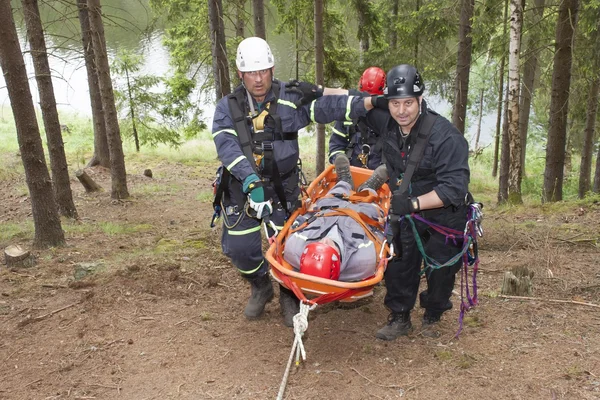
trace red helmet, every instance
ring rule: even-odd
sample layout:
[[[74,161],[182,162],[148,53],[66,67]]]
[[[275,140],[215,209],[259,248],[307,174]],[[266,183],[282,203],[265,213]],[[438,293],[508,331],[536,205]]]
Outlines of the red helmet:
[[[359,84],[359,90],[362,92],[366,92],[372,95],[382,95],[385,86],[386,80],[386,74],[381,68],[377,67],[368,67],[363,73],[360,79]]]
[[[340,256],[338,251],[332,246],[318,242],[313,242],[306,245],[302,254],[300,261],[300,272],[302,273],[311,275],[328,279],[337,280],[340,275]]]

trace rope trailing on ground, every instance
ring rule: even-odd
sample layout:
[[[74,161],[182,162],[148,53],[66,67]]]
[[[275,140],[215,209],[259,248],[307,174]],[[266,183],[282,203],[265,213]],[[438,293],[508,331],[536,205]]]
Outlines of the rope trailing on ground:
[[[297,367],[300,362],[300,355],[305,362],[306,358],[306,352],[302,340],[304,333],[308,327],[308,313],[316,308],[317,304],[309,304],[302,301],[300,304],[300,311],[293,317],[294,327],[294,340],[286,368],[282,380],[279,391],[277,396],[277,400],[282,400],[286,388],[292,361],[295,355],[296,365]]]

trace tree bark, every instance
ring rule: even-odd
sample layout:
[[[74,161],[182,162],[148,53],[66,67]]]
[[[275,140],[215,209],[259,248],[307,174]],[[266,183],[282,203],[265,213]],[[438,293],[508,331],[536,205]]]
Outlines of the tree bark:
[[[359,62],[362,66],[365,62],[364,58],[370,47],[369,34],[367,30],[359,29],[358,34],[360,52],[359,56],[360,56]],[[358,19],[358,27],[364,27],[368,25],[368,23],[365,12],[366,8],[368,8],[368,1],[364,0],[355,0],[352,2],[357,13]]]
[[[595,174],[594,177],[594,184],[592,189],[594,193],[600,193],[600,147],[596,156]]]
[[[479,147],[479,143],[481,130],[481,126],[483,113],[483,105],[484,89],[481,89],[480,92],[479,107],[479,111],[477,127],[474,145],[474,150],[477,151]]]
[[[104,189],[90,177],[83,169],[80,169],[75,172],[76,176],[88,194],[89,193],[94,192],[101,191]]]
[[[109,65],[101,11],[100,0],[88,0],[88,6],[93,43],[100,86],[103,108],[105,116],[107,135],[110,157],[112,190],[111,191],[111,197],[115,199],[121,199],[129,197],[126,178],[126,171],[124,157],[117,112],[115,104]]]
[[[539,51],[537,48],[540,35],[540,29],[539,25],[543,17],[545,0],[534,0],[535,7],[533,11],[532,21],[527,39],[528,47],[528,56],[524,63],[524,68],[523,77],[521,85],[521,92],[519,114],[519,127],[521,139],[521,170],[523,175],[526,175],[526,150],[527,144],[528,126],[532,100],[535,89],[535,76],[537,76]]]
[[[19,268],[26,268],[31,267],[35,265],[35,258],[31,255],[30,251],[24,249],[17,245],[11,245],[6,248],[4,252],[5,260],[6,265],[8,269]]]
[[[222,7],[222,0],[209,0],[209,18],[211,35],[213,64],[213,72],[215,83],[216,99],[218,100],[231,93],[230,86],[229,69],[226,51],[226,45]]]
[[[235,31],[236,37],[244,38],[245,34],[245,27],[246,19],[244,14],[245,8],[246,0],[237,0],[236,8],[235,13],[235,20],[236,22],[235,27]]]
[[[34,232],[33,248],[43,248],[63,245],[65,241],[50,178],[46,164],[41,138],[30,90],[27,74],[9,1],[0,1],[0,57],[0,64],[5,79],[16,127],[20,152],[25,172],[26,181],[30,194],[35,234]]]
[[[520,70],[520,51],[523,16],[523,10],[521,0],[512,0],[510,5],[511,11],[510,42],[509,47],[509,76],[508,105],[507,109],[508,123],[509,164],[508,173],[508,197],[507,199],[510,204],[522,204],[521,187],[522,172],[521,169],[521,137],[519,129],[519,106]]]
[[[413,64],[418,70],[422,70],[419,55],[419,44],[420,44],[419,40],[420,36],[419,35],[415,35],[414,40],[415,40],[414,49],[413,60]],[[416,4],[415,9],[417,16],[419,12],[421,4],[421,0],[416,0]]]
[[[499,78],[498,100],[497,109],[496,132],[494,150],[494,155],[492,175],[495,178],[498,174],[498,162],[500,149],[501,129],[502,113],[504,90],[504,84],[505,56],[502,56],[500,61]],[[505,0],[505,5],[503,17],[503,38],[506,37],[507,30],[508,8],[508,0]]]
[[[397,41],[398,35],[396,27],[392,23],[392,25],[388,27],[389,31],[389,42],[390,50],[393,51],[397,49]],[[399,5],[400,0],[392,0],[391,21],[398,21]]]
[[[512,269],[512,271],[506,271],[503,280],[501,291],[502,295],[531,296],[533,289],[533,285],[532,280],[535,273],[524,266],[520,266]]]
[[[468,99],[469,76],[471,61],[472,46],[471,27],[471,20],[473,16],[474,4],[474,0],[461,0],[461,7],[457,64],[457,70],[455,84],[455,98],[453,110],[452,122],[460,132],[464,135],[466,114]]]
[[[69,218],[78,219],[77,211],[73,200],[67,163],[61,129],[52,82],[51,72],[47,56],[47,52],[37,0],[22,0],[23,9],[31,51],[40,100],[40,105],[45,128],[55,197],[58,208],[59,214]]]
[[[314,7],[314,33],[315,55],[315,66],[316,82],[319,86],[324,84],[324,28],[323,24],[324,12],[324,0],[315,0]],[[317,176],[325,169],[325,127],[321,124],[317,124],[317,137],[316,160],[316,174]]]
[[[264,11],[264,0],[253,0],[253,10],[254,22],[255,36],[262,38],[266,40],[265,16]]]
[[[135,113],[135,108],[130,79],[128,65],[125,63],[124,67],[126,78],[128,93],[129,107],[130,115],[130,119],[132,124],[132,128],[135,146],[136,148],[136,152],[140,152],[140,144],[139,137],[137,129]]]
[[[87,0],[77,0],[78,14],[81,30],[84,57],[88,79],[88,85],[94,130],[94,154],[88,164],[88,167],[99,165],[106,168],[110,168],[110,159],[104,113],[99,85],[98,76],[91,33],[87,3]]]
[[[584,142],[581,159],[578,192],[579,198],[584,198],[586,194],[591,188],[591,169],[594,145],[595,126],[596,122],[600,87],[600,9],[598,12],[596,29],[592,35],[591,42],[595,44],[593,48],[594,50],[592,54],[593,59],[592,63],[593,67],[591,70],[593,75],[590,83],[586,114],[586,122],[584,134]]]
[[[507,84],[504,105],[503,122],[502,126],[501,143],[500,171],[499,176],[498,203],[501,204],[508,201],[508,179],[510,159],[510,151],[508,133],[508,86]]]
[[[560,4],[556,27],[556,37],[550,106],[549,129],[546,150],[546,162],[544,176],[543,201],[553,202],[562,200],[562,195],[564,171],[566,132],[570,83],[571,79],[572,53],[572,47],[575,27],[577,23],[578,0],[563,0]]]

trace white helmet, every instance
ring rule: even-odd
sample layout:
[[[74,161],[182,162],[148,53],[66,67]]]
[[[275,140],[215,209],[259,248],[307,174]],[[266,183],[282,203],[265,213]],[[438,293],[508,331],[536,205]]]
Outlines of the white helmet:
[[[270,48],[266,41],[264,39],[257,37],[250,37],[243,40],[238,46],[237,50],[236,65],[239,71],[246,72],[257,71],[272,68],[274,65],[274,58]]]

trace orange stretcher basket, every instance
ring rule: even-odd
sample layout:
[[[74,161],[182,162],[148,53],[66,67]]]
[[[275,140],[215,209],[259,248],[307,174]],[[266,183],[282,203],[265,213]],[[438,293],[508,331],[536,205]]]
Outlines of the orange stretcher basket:
[[[372,295],[374,286],[382,280],[387,264],[387,260],[390,255],[390,250],[385,242],[377,248],[383,247],[381,254],[377,254],[377,266],[374,275],[364,280],[356,282],[348,282],[326,279],[294,271],[293,267],[283,259],[283,253],[285,246],[285,242],[290,233],[291,226],[297,216],[306,213],[318,199],[328,194],[329,190],[335,185],[337,176],[333,166],[328,166],[309,186],[303,198],[301,207],[292,214],[283,228],[272,242],[266,254],[267,259],[271,267],[270,272],[274,279],[287,288],[293,291],[299,299],[309,303],[317,303],[322,304],[336,300],[350,302]],[[378,197],[371,196],[370,201],[376,201],[387,215],[390,205],[391,194],[388,185],[384,184],[378,191]],[[350,167],[355,186],[357,187],[369,178],[373,171],[357,167]]]

